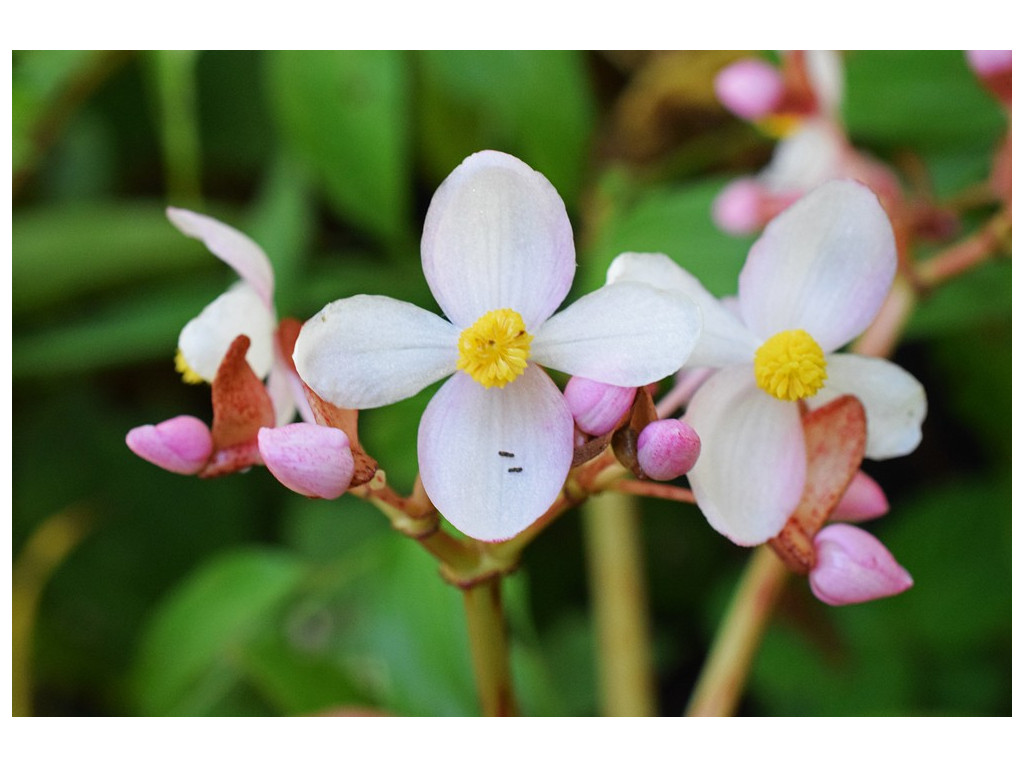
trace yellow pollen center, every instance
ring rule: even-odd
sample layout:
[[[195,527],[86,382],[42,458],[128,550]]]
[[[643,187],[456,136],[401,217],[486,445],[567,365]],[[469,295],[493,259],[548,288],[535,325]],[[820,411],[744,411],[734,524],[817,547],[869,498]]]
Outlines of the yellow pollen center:
[[[771,395],[781,400],[794,401],[813,395],[823,386],[827,377],[824,353],[812,336],[804,330],[798,329],[779,332],[766,341],[755,353],[754,371],[757,384]]]
[[[204,382],[204,379],[190,367],[186,361],[182,351],[178,349],[175,356],[175,367],[177,372],[181,374],[184,382],[188,384],[199,384]]]
[[[471,326],[461,332],[458,343],[459,353],[457,368],[467,373],[486,388],[495,386],[502,388],[522,374],[526,368],[532,336],[526,332],[523,320],[519,313],[507,308],[487,312]]]

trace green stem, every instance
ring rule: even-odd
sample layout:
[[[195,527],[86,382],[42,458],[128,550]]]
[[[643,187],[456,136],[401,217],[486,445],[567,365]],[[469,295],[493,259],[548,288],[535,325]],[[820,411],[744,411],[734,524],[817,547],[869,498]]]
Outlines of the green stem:
[[[608,492],[589,499],[583,512],[591,589],[597,632],[600,688],[603,714],[611,716],[651,716],[656,714],[656,700],[650,651],[651,644],[637,506],[633,497]]]
[[[729,716],[735,712],[755,654],[767,625],[786,582],[789,573],[783,563],[765,544],[755,550],[748,563],[724,620],[719,629],[685,714],[692,716]]]
[[[501,599],[501,577],[498,576],[463,590],[463,594],[475,677],[483,716],[514,716],[518,713],[513,691],[509,662],[509,647]]]

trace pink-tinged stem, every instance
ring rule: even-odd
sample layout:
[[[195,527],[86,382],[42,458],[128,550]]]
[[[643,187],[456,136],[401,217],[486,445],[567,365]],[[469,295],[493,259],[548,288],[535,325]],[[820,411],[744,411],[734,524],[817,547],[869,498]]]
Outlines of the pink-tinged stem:
[[[652,716],[656,714],[656,700],[650,649],[651,643],[637,505],[634,498],[614,493],[604,493],[591,499],[584,509],[583,516],[589,567],[589,579],[597,634],[600,695],[602,714],[609,716]]]
[[[752,554],[723,622],[720,626],[711,650],[686,711],[687,716],[730,716],[735,712],[756,651],[759,646],[766,627],[784,587],[789,573],[785,566],[767,546],[760,546]]]
[[[518,714],[511,679],[509,661],[509,647],[501,599],[501,577],[499,576],[462,590],[464,599],[474,672],[482,714],[486,716],[514,716]]]
[[[916,278],[924,288],[934,287],[980,264],[1003,249],[1008,242],[1010,229],[1010,219],[1008,211],[1003,211],[992,218],[987,225],[972,235],[935,255],[917,266]]]

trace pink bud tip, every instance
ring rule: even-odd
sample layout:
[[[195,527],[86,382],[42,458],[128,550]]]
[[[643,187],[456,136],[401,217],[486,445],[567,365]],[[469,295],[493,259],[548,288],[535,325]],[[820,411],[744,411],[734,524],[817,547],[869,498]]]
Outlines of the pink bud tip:
[[[717,74],[714,83],[715,93],[722,104],[733,113],[746,120],[756,120],[774,111],[781,101],[784,94],[784,85],[780,73],[767,62],[757,59],[744,59],[726,67]]]
[[[742,178],[729,183],[715,198],[712,209],[712,217],[716,225],[724,232],[735,235],[745,235],[753,233],[766,223],[764,212],[764,191],[759,183],[751,178]]]
[[[672,480],[688,472],[695,464],[700,454],[701,446],[700,438],[690,425],[678,419],[666,419],[652,422],[643,429],[637,439],[637,456],[641,470],[652,479],[660,481]]]
[[[889,509],[888,500],[883,490],[875,481],[862,471],[858,471],[838,504],[831,514],[830,519],[837,522],[863,522],[877,518],[887,513]]]
[[[126,445],[138,456],[168,471],[187,475],[196,474],[206,465],[213,451],[213,443],[210,431],[206,424],[193,416],[181,415],[155,425],[145,425],[134,428],[126,435]]]
[[[819,600],[833,606],[855,604],[895,595],[913,586],[912,577],[896,561],[888,550],[872,535],[856,527],[844,524],[828,525],[818,533],[814,541],[817,561],[809,576],[811,590]]]
[[[1012,67],[1012,50],[970,50],[965,53],[969,65],[978,76],[988,77],[1011,71]]]
[[[635,388],[615,386],[576,376],[571,378],[565,388],[564,395],[574,419],[581,430],[590,435],[603,435],[613,429],[626,414],[632,405],[636,392]]]
[[[354,468],[349,439],[343,430],[309,423],[295,423],[275,428],[260,428],[258,435],[259,451],[268,470],[286,487],[305,496],[329,499],[337,498],[348,489]]]

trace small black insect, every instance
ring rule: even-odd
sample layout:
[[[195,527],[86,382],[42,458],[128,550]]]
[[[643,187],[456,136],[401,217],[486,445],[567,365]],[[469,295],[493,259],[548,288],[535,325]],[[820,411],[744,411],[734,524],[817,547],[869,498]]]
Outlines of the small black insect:
[[[502,450],[499,450],[498,453],[499,456],[509,458],[513,457],[516,455],[514,453]]]
[[[510,473],[520,473],[524,470],[523,469],[522,467],[512,467],[507,470]]]

